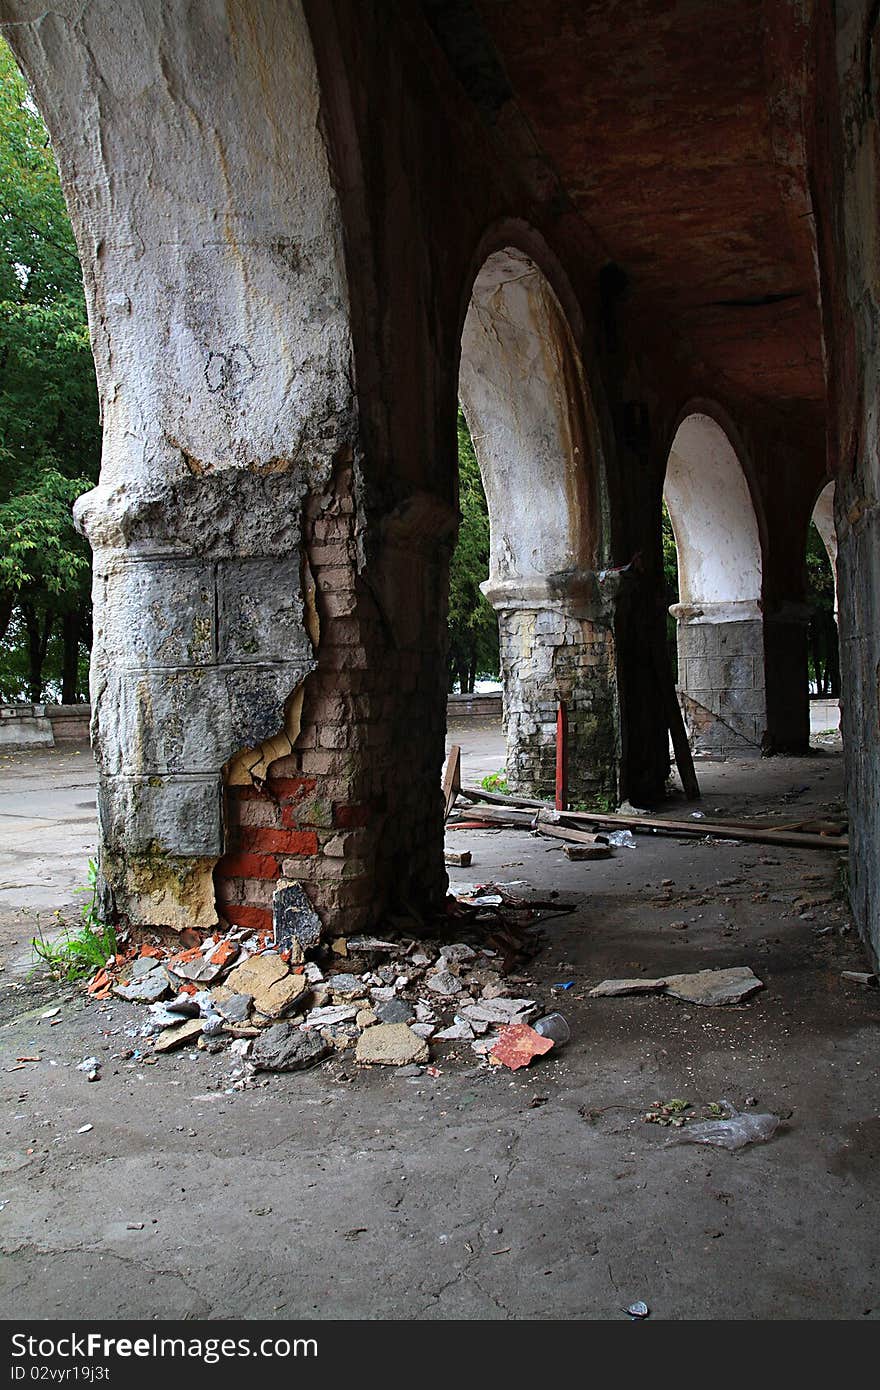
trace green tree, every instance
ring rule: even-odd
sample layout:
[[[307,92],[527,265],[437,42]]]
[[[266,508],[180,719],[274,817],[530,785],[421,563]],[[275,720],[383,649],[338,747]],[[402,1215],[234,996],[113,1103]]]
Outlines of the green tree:
[[[808,634],[808,659],[810,680],[815,686],[816,695],[839,697],[840,689],[839,656],[837,625],[834,617],[835,587],[833,570],[824,543],[815,525],[811,522],[808,533],[806,555],[807,601],[812,611]]]
[[[459,509],[461,518],[458,540],[451,564],[448,626],[449,632],[449,690],[458,682],[461,693],[472,693],[477,676],[496,676],[499,669],[498,625],[494,611],[478,586],[489,574],[489,522],[487,505],[478,463],[463,412],[459,409],[458,420]]]
[[[664,499],[662,506],[662,547],[665,590],[667,641],[668,652],[672,671],[677,673],[678,666],[677,657],[677,632],[676,621],[668,611],[669,607],[679,602],[678,564],[676,544],[670,516]]]
[[[40,700],[48,683],[58,688],[65,701],[82,694],[83,646],[90,642],[88,549],[73,529],[72,502],[97,479],[100,455],[100,422],[80,267],[48,134],[7,45],[0,39],[0,698]]]

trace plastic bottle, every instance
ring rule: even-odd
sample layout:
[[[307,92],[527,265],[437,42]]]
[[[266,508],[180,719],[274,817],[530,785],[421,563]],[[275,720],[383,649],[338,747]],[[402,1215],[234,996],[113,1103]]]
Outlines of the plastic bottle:
[[[542,1017],[533,1024],[534,1030],[543,1037],[552,1039],[557,1048],[563,1046],[570,1040],[571,1034],[568,1023],[562,1014],[555,1012]]]

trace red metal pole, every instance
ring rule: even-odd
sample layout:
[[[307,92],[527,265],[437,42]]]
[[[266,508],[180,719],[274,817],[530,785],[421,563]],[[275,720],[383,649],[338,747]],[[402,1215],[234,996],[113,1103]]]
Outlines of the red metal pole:
[[[565,704],[560,702],[558,706],[556,737],[556,772],[555,805],[557,811],[563,811],[567,809],[568,803],[568,770],[567,747],[567,713]]]

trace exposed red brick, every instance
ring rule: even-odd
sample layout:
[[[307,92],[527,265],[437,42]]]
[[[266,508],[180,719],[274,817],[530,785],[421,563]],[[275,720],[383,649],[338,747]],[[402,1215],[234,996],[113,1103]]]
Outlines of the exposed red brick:
[[[279,867],[277,858],[269,854],[262,854],[241,852],[226,855],[220,862],[217,868],[218,875],[223,878],[237,877],[242,878],[269,879],[279,876]]]
[[[260,827],[244,827],[241,832],[241,848],[260,854],[283,853],[289,855],[312,855],[318,852],[318,840],[314,830],[279,829]]]
[[[261,931],[272,930],[272,915],[271,910],[244,904],[242,905],[230,905],[225,909],[224,916],[231,925],[239,927],[255,929]]]
[[[315,789],[317,779],[309,777],[296,777],[294,778],[271,778],[270,783],[272,795],[282,802],[287,803],[298,800]]]

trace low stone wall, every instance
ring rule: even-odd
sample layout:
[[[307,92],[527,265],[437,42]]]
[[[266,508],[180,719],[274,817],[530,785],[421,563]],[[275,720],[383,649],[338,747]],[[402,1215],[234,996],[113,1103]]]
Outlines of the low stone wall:
[[[447,702],[447,714],[449,721],[470,717],[487,717],[499,719],[502,717],[502,696],[500,692],[496,694],[449,694]]]
[[[68,705],[16,704],[0,706],[0,749],[7,751],[24,751],[54,748],[88,741],[91,708],[88,704]]]

